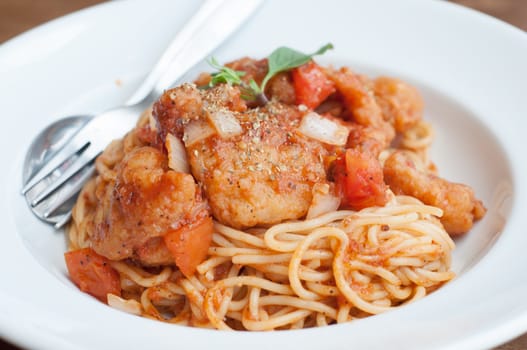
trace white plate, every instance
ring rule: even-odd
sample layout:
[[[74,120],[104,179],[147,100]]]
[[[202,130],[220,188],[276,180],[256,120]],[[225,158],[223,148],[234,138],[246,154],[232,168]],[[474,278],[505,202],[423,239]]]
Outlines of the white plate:
[[[155,348],[287,349],[301,346],[305,349],[338,348],[471,349],[490,348],[527,330],[527,262],[525,225],[527,162],[524,151],[527,110],[525,87],[527,80],[527,35],[497,20],[445,2],[413,0],[288,2],[276,0],[267,2],[249,24],[215,53],[220,61],[247,55],[261,58],[281,44],[310,52],[330,40],[337,48],[322,58],[323,63],[346,64],[369,74],[388,74],[406,79],[420,88],[426,100],[426,117],[436,128],[437,138],[431,154],[445,177],[472,185],[489,209],[487,216],[465,237],[457,241],[453,268],[459,275],[455,280],[421,301],[391,312],[347,324],[307,330],[268,333],[222,332],[181,327],[132,316],[112,309],[76,289],[67,278],[63,258],[65,243],[63,232],[55,232],[32,216],[20,195],[22,160],[32,138],[53,119],[75,112],[93,112],[121,103],[130,93],[176,31],[197,7],[198,3],[158,1],[119,1],[92,8],[47,24],[0,46],[0,97],[2,118],[1,181],[3,192],[0,209],[2,224],[0,239],[0,335],[23,346],[42,349]]]

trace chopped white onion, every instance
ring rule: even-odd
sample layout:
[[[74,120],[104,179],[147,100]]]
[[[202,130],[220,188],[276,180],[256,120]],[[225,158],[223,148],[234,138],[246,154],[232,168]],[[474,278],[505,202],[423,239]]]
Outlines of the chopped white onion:
[[[238,120],[233,113],[227,110],[217,110],[219,111],[209,112],[208,115],[209,119],[218,133],[222,138],[227,138],[241,134],[243,130]]]
[[[346,144],[349,133],[349,129],[337,122],[322,116],[315,112],[308,112],[303,118],[299,127],[299,131],[306,136],[331,145],[342,146]]]
[[[147,113],[148,117],[149,126],[152,131],[157,131],[157,123],[152,113],[153,111],[153,106],[151,106],[143,113]]]
[[[177,172],[188,173],[190,172],[186,151],[185,147],[180,139],[169,133],[166,137],[165,145],[167,149],[168,153],[168,164],[169,168]]]
[[[107,299],[108,305],[116,309],[132,314],[137,315],[141,315],[142,311],[142,307],[140,303],[133,299],[127,300],[123,299],[116,295],[109,293],[107,295]]]
[[[329,184],[320,184],[318,183],[313,186],[312,192],[313,194],[313,198],[307,214],[305,219],[311,219],[320,216],[329,212],[335,211],[339,208],[341,200],[340,197],[336,196],[331,189]]]
[[[196,143],[210,136],[215,133],[214,129],[207,120],[203,120],[199,119],[200,120],[193,120],[184,126],[184,132],[183,141],[186,147],[191,147]]]

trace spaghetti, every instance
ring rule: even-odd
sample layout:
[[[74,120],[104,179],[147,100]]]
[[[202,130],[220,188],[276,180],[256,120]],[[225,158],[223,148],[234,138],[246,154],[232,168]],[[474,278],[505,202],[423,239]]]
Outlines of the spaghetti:
[[[108,298],[109,305],[128,312],[177,324],[228,329],[260,330],[301,328],[344,322],[382,312],[421,298],[455,276],[450,269],[450,256],[455,244],[436,219],[442,215],[441,209],[425,205],[413,197],[391,195],[391,199],[385,207],[369,208],[358,211],[341,210],[329,213],[310,220],[283,223],[264,229],[245,231],[234,229],[216,222],[213,236],[207,259],[198,266],[196,275],[188,279],[173,267],[164,267],[161,271],[154,273],[131,262],[121,261],[111,262],[111,266],[119,272],[125,300],[113,295]],[[86,185],[73,212],[73,224],[69,231],[72,250],[90,246],[87,221],[94,215],[96,183],[102,184],[113,176],[110,164],[117,164],[124,154],[124,144],[133,142],[134,134],[130,133],[123,141],[112,144],[97,161],[99,176]]]
[[[451,270],[451,253],[455,245],[440,220],[444,211],[437,206],[427,205],[417,198],[387,189],[384,194],[385,205],[373,205],[360,209],[341,209],[327,210],[308,219],[304,217],[268,225],[258,225],[247,228],[236,228],[215,217],[209,246],[204,259],[197,265],[193,274],[184,274],[177,264],[148,264],[132,258],[106,260],[108,264],[118,275],[120,293],[108,293],[105,300],[112,307],[134,314],[176,324],[230,330],[263,330],[296,329],[346,322],[384,312],[420,299],[456,276]],[[72,214],[72,223],[68,230],[71,252],[93,247],[93,239],[98,235],[96,222],[105,222],[101,217],[101,204],[109,193],[117,190],[122,163],[136,150],[153,145],[144,135],[145,130],[153,130],[157,124],[150,109],[140,119],[136,127],[121,140],[113,141],[96,161],[97,175],[84,186]],[[411,127],[398,131],[400,142],[379,148],[378,159],[382,165],[395,152],[405,150],[419,171],[433,174],[437,170],[426,154],[433,137],[433,127],[418,119]],[[359,136],[351,142],[358,150],[370,144]],[[326,109],[338,107],[336,114],[342,113],[342,106],[332,100],[327,103]]]

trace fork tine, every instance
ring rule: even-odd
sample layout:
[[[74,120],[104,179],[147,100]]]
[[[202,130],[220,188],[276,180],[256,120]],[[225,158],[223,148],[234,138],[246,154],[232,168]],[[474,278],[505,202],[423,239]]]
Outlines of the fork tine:
[[[22,194],[24,195],[32,188],[55,170],[74,155],[80,150],[86,146],[87,142],[80,145],[72,140],[68,143],[53,156],[40,170],[31,176],[31,177],[24,186],[22,190]]]
[[[72,213],[70,210],[69,212],[65,214],[58,220],[56,222],[54,225],[55,229],[59,229],[63,226],[70,220]]]
[[[95,157],[101,152],[94,147],[90,147],[88,146],[79,156],[59,177],[55,179],[40,193],[36,197],[31,203],[33,207],[35,206],[52,193],[60,186],[66,181],[73,176],[95,158]]]
[[[80,176],[75,176],[62,187],[58,191],[58,198],[55,198],[50,206],[46,208],[46,210],[43,215],[44,218],[48,218],[59,208],[67,201],[81,190],[83,186],[86,182],[95,172],[95,166],[94,162],[92,162],[79,172],[81,172]]]

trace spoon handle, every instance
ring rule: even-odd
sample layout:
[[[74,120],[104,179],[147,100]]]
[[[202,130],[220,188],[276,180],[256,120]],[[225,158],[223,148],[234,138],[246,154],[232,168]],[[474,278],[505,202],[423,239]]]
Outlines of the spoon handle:
[[[125,105],[130,106],[142,102],[150,103],[180,78],[191,68],[207,56],[238,28],[256,9],[263,0],[205,0],[198,11],[184,26],[170,44],[152,70],[133,95],[126,101]]]

